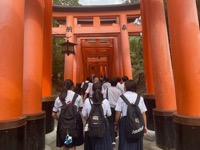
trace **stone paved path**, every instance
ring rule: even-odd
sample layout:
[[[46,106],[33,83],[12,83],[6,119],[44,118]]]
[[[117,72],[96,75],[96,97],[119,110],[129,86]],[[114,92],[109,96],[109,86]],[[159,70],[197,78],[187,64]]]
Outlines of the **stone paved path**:
[[[146,136],[145,134],[144,141],[144,150],[163,150],[159,148],[158,148],[155,143],[155,135],[154,131],[150,131],[150,129],[147,134]],[[45,137],[46,143],[45,150],[61,150],[60,148],[56,148],[55,144],[56,136],[56,128],[54,131],[48,134],[47,133]],[[83,147],[84,146],[80,146],[75,149],[77,150],[84,150]],[[113,150],[117,150],[117,148],[116,148]],[[115,146],[117,147],[117,145]]]

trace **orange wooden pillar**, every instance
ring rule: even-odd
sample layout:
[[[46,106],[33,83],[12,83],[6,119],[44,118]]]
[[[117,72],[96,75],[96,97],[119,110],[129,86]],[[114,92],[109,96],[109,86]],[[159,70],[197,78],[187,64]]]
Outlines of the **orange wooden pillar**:
[[[140,3],[141,3],[140,7],[141,6],[142,25],[142,35],[143,47],[144,63],[145,78],[146,82],[146,92],[147,94],[151,94],[154,95],[154,85],[153,78],[152,67],[150,49],[149,39],[149,35],[147,25],[147,23],[144,5],[145,0],[141,0]]]
[[[113,38],[114,45],[113,54],[113,58],[116,58],[112,60],[115,61],[113,63],[113,67],[114,65],[112,72],[112,77],[121,77],[120,72],[120,64],[119,57],[120,59],[119,53],[118,38],[116,37]]]
[[[23,66],[24,64],[23,77],[23,114],[27,116],[27,130],[26,149],[35,149],[40,150],[44,149],[45,143],[45,139],[44,135],[45,129],[45,115],[42,111],[42,88],[43,56],[43,33],[44,11],[44,0],[25,0],[25,19],[24,26],[25,24],[24,31],[24,61]]]
[[[200,37],[199,28],[199,24],[197,14],[196,0],[191,0],[187,1],[177,0],[176,1],[168,0],[167,2],[168,14],[170,33],[171,44],[172,50],[172,58],[175,83],[176,90],[177,104],[177,112],[174,116],[174,119],[176,127],[176,140],[177,144],[176,149],[179,150],[186,150],[190,149],[192,150],[196,150],[200,149],[200,144],[199,140],[200,132],[200,103],[199,98],[200,80],[200,76],[199,72],[200,68],[200,46],[199,35]]]
[[[77,42],[78,46],[77,44],[76,49],[75,59],[77,66],[76,65],[77,69],[76,67],[77,72],[76,73],[77,83],[82,83],[85,79],[86,77],[84,76],[83,65],[84,64],[82,58],[82,54],[83,56],[81,49],[81,39],[79,38],[77,38]]]
[[[43,40],[43,70],[42,75],[43,73],[42,80],[42,110],[44,110],[46,114],[45,124],[46,126],[46,133],[49,133],[54,130],[54,120],[52,117],[52,109],[54,104],[55,96],[52,95],[52,1],[46,0],[44,0],[45,7],[44,8],[44,21]]]
[[[7,0],[5,1],[0,1],[0,45],[0,52],[1,50],[0,59],[0,107],[1,105],[0,114],[0,149],[8,150],[10,149],[21,150],[25,150],[26,126],[26,118],[22,116],[22,98],[23,62],[23,39],[24,30],[23,32],[24,24],[24,1],[15,1]]]
[[[65,58],[64,73],[64,80],[66,79],[70,79],[74,81],[74,76],[75,78],[74,73],[74,55],[70,54],[69,57],[66,53]],[[67,15],[66,20],[66,37],[69,37],[69,39],[67,39],[71,42],[74,42],[74,36],[73,32],[74,22],[74,17],[71,15]],[[71,27],[71,31],[70,29]]]
[[[149,35],[147,25],[147,23],[144,5],[145,0],[141,0],[140,3],[141,14],[142,22],[142,35],[143,47],[143,51],[144,65],[145,77],[146,93],[144,94],[144,98],[145,104],[147,108],[147,113],[146,111],[147,119],[147,128],[151,130],[154,130],[153,112],[153,110],[156,106],[155,101],[155,97],[154,86],[152,69],[151,56],[150,52]]]
[[[131,65],[130,52],[129,41],[129,37],[127,29],[127,17],[126,15],[122,13],[120,16],[120,20],[121,36],[121,52],[123,67],[123,75],[125,75],[129,77],[129,79],[132,79],[132,69]]]
[[[175,131],[173,119],[173,114],[176,109],[175,89],[170,55],[168,39],[164,9],[163,0],[149,0],[144,2],[145,10],[146,11],[147,25],[149,36],[151,55],[152,66],[155,91],[156,107],[154,111],[154,121],[156,137],[156,144],[161,148],[166,149],[170,149],[175,147]]]
[[[44,10],[44,27],[45,27],[43,31],[43,70],[42,87],[42,96],[51,96],[52,94],[52,1],[46,0],[44,0],[45,5]]]

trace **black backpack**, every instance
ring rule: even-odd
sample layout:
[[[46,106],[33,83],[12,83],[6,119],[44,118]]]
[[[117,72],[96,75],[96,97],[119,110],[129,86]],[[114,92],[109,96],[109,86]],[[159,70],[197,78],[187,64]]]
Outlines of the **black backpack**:
[[[88,135],[91,137],[103,137],[104,133],[105,135],[106,122],[103,112],[102,103],[94,103],[92,104],[90,100],[91,99],[89,99],[91,106],[91,110],[89,114],[88,120],[87,120],[89,131],[88,130]]]
[[[84,82],[82,89],[82,95],[84,95],[86,90],[87,90],[89,83],[90,82]]]
[[[78,98],[78,94],[75,93],[74,97],[73,98],[71,103],[67,104],[66,105],[65,99],[61,100],[61,101],[63,105],[61,109],[61,112],[58,121],[58,128],[60,132],[62,139],[64,140],[67,134],[68,134],[74,138],[76,138],[83,134],[83,124],[81,116],[76,105],[73,104],[75,103],[77,96]]]
[[[128,105],[127,109],[126,124],[125,123],[126,129],[126,134],[129,140],[130,139],[138,139],[142,137],[143,137],[144,133],[144,122],[142,114],[139,107],[138,106],[140,99],[139,93],[137,96],[136,102],[133,104],[131,104],[123,94],[120,97],[122,98],[124,102]]]

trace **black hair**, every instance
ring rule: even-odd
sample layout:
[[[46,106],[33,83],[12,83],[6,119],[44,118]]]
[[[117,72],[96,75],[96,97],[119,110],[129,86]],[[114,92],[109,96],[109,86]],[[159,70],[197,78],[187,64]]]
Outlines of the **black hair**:
[[[117,78],[113,78],[110,80],[111,86],[116,86],[118,82],[118,79]]]
[[[99,82],[95,83],[94,83],[92,87],[93,91],[93,95],[92,99],[94,103],[101,103],[103,100],[103,95],[101,91],[102,89],[102,84]]]
[[[126,82],[129,78],[127,76],[123,76],[122,79],[123,82]]]
[[[136,92],[137,88],[136,89],[136,84],[134,80],[127,80],[125,83],[126,91],[129,91]]]
[[[115,77],[117,78],[117,82],[120,82],[121,81],[121,77]]]
[[[60,100],[64,101],[67,95],[67,91],[73,88],[74,84],[72,80],[68,79],[64,81],[64,85],[63,89],[60,94],[59,97]]]
[[[109,78],[105,76],[104,79],[104,81],[109,82]]]
[[[70,79],[68,79],[64,81],[64,86],[66,90],[72,89],[72,88],[74,85],[73,81]]]
[[[90,76],[87,76],[86,79],[87,81],[91,81],[91,80]]]

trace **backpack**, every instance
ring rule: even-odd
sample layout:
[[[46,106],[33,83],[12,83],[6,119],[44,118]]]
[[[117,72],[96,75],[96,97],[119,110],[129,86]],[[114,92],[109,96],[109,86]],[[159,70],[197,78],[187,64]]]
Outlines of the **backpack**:
[[[120,96],[124,102],[128,105],[127,109],[126,124],[125,123],[126,130],[126,134],[129,140],[130,139],[138,139],[142,137],[143,137],[144,133],[144,122],[142,114],[139,107],[138,106],[140,99],[139,93],[137,96],[136,102],[133,104],[131,104],[123,94]]]
[[[82,89],[82,95],[84,95],[86,90],[87,90],[89,83],[90,82],[84,82]]]
[[[89,131],[88,130],[88,135],[91,137],[103,137],[103,136],[105,133],[105,128],[106,122],[103,112],[102,103],[94,103],[92,104],[90,100],[91,99],[89,99],[91,106],[91,110],[89,114],[88,120],[87,120]]]
[[[63,105],[61,108],[61,112],[58,121],[58,128],[60,132],[61,136],[62,139],[64,140],[68,134],[74,138],[76,138],[80,136],[83,132],[83,124],[81,116],[76,105],[73,104],[75,103],[77,96],[78,98],[78,94],[75,93],[74,97],[73,98],[71,103],[67,104],[66,105],[65,99],[61,100],[61,101]]]

